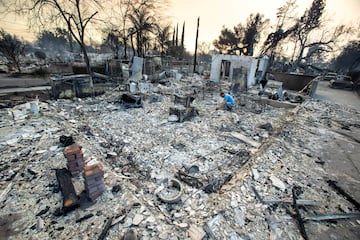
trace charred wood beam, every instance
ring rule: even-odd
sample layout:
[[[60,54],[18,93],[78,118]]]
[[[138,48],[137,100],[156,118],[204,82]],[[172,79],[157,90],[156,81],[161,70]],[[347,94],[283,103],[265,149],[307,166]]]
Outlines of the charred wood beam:
[[[94,216],[95,215],[91,213],[89,214],[88,214],[76,220],[76,223],[79,223]]]
[[[104,227],[98,239],[99,240],[103,240],[105,239],[112,224],[113,217],[112,217],[110,218],[109,218]]]
[[[50,207],[48,206],[46,206],[45,209],[41,210],[40,212],[36,214],[36,216],[40,216],[45,214],[49,211]]]
[[[63,169],[56,169],[56,175],[63,197],[63,210],[62,208],[63,214],[64,214],[80,206],[79,198],[78,198],[71,180],[71,173],[65,168],[61,168]]]
[[[279,205],[292,205],[293,203],[293,201],[287,200],[279,200],[275,199],[267,200],[263,199],[263,198],[253,186],[251,186],[251,190],[252,189],[254,193],[256,198],[263,204],[272,205],[278,204]],[[318,206],[319,204],[319,203],[313,200],[308,200],[296,199],[296,204],[299,206]]]
[[[297,203],[296,204],[297,199],[296,188],[294,187],[292,188],[293,202],[293,207],[295,211],[295,215],[294,216],[298,223],[300,232],[302,236],[305,240],[308,240],[308,237],[305,228],[304,223],[299,210]]]
[[[331,188],[332,187],[335,190],[340,194],[345,197],[347,201],[348,201],[354,205],[356,209],[360,211],[360,203],[357,201],[351,196],[347,193],[338,185],[336,181],[330,180],[327,181],[327,182]]]
[[[341,214],[337,213],[331,214],[326,214],[311,216],[306,216],[303,218],[305,222],[306,221],[327,221],[343,219],[360,219],[360,213],[358,212],[356,213],[349,213]]]

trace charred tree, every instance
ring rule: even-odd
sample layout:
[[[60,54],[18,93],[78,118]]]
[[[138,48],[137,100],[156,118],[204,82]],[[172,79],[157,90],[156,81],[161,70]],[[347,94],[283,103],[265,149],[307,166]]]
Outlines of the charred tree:
[[[78,0],[71,1],[63,0],[19,0],[17,1],[9,1],[5,4],[8,10],[17,13],[29,15],[29,24],[31,28],[38,27],[42,29],[47,27],[51,27],[55,24],[66,27],[75,41],[79,44],[81,50],[84,56],[84,60],[88,74],[90,75],[90,85],[93,90],[92,72],[85,42],[86,31],[89,24],[94,21],[94,17],[98,14],[98,10],[95,8],[102,8],[99,0],[88,0],[90,1]],[[93,6],[95,7],[88,7]]]
[[[197,52],[198,42],[199,26],[200,17],[198,17],[197,21],[197,25],[196,38],[195,45],[194,60],[194,65],[193,70],[194,74],[196,72],[197,58]]]
[[[18,72],[21,72],[20,59],[20,57],[24,52],[25,45],[15,36],[13,36],[7,33],[3,30],[0,30],[0,52],[6,59],[8,68],[10,69],[14,67],[16,68]]]

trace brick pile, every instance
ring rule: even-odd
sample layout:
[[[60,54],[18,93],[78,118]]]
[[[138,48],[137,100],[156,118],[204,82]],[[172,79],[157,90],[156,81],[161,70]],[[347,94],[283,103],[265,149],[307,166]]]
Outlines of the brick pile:
[[[75,143],[74,144],[67,146],[64,150],[64,156],[66,157],[67,161],[67,167],[70,172],[72,176],[77,176],[83,170],[84,166],[85,159],[84,158],[84,154],[81,146]]]
[[[104,178],[104,172],[102,164],[98,161],[97,163],[85,166],[84,169],[85,189],[88,197],[93,201],[97,198],[105,191]]]

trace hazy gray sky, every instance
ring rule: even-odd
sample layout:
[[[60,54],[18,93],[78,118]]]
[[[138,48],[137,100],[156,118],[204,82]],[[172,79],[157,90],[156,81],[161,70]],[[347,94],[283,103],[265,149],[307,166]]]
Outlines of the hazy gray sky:
[[[175,25],[178,21],[180,27],[184,21],[186,22],[185,43],[187,50],[194,50],[195,42],[197,17],[200,16],[199,42],[211,42],[218,37],[223,25],[229,28],[232,28],[239,23],[245,23],[248,16],[252,13],[257,13],[264,14],[265,18],[269,18],[271,26],[276,24],[276,15],[277,9],[285,4],[287,0],[199,0],[171,0],[170,16],[173,16],[173,22]],[[342,23],[351,24],[360,23],[360,0],[327,0],[326,9],[326,14],[333,24],[338,24]],[[312,0],[297,0],[298,9],[297,11],[300,16],[305,10],[311,6]]]
[[[259,13],[264,14],[265,18],[269,18],[271,26],[276,23],[276,15],[277,9],[285,4],[287,0],[195,0],[169,0],[171,4],[167,14],[171,17],[170,19],[173,24],[179,23],[180,35],[183,22],[185,21],[186,25],[185,34],[185,46],[188,51],[193,51],[195,46],[196,26],[197,17],[200,17],[199,42],[206,42],[210,43],[218,37],[223,26],[232,28],[239,23],[245,23],[248,16],[252,13]],[[326,11],[327,16],[334,25],[342,23],[349,24],[360,24],[360,0],[327,0]],[[22,37],[27,40],[34,40],[34,34],[27,31],[27,25],[23,18],[17,17],[16,19],[12,18],[0,19],[0,26],[7,31]],[[312,0],[298,0],[297,3],[298,7],[297,12],[300,16],[305,9],[310,7]]]

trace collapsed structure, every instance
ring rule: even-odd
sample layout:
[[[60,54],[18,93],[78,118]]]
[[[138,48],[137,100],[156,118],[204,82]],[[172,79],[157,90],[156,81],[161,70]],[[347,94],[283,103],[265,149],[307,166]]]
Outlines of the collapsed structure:
[[[246,93],[236,96],[236,107],[232,112],[216,111],[219,90],[232,90],[233,81],[212,81],[195,74],[180,76],[176,73],[164,77],[165,81],[144,82],[142,77],[134,79],[124,87],[120,85],[97,97],[81,99],[77,98],[39,101],[39,113],[33,113],[27,104],[1,109],[1,169],[0,182],[1,221],[16,213],[16,219],[0,229],[9,237],[15,239],[35,238],[40,239],[121,239],[128,235],[141,239],[296,239],[314,236],[319,239],[330,234],[343,233],[336,223],[322,223],[323,220],[346,219],[349,237],[359,234],[359,210],[356,199],[358,191],[348,191],[357,188],[359,162],[353,159],[359,146],[358,136],[360,123],[358,111],[325,102],[319,102],[304,96],[304,102],[273,101],[258,95],[258,89],[246,83]],[[66,178],[71,184],[68,190],[73,194],[66,198],[59,178],[61,171],[70,171]],[[346,176],[333,170],[338,165],[337,158],[346,154],[340,163],[351,167]],[[350,201],[328,184],[328,179],[338,182],[338,187],[355,201]],[[76,142],[66,148],[59,140],[63,136],[72,136]],[[269,83],[269,90],[274,91],[280,84]],[[57,209],[72,206],[64,212]],[[339,145],[345,153],[336,151]]]

